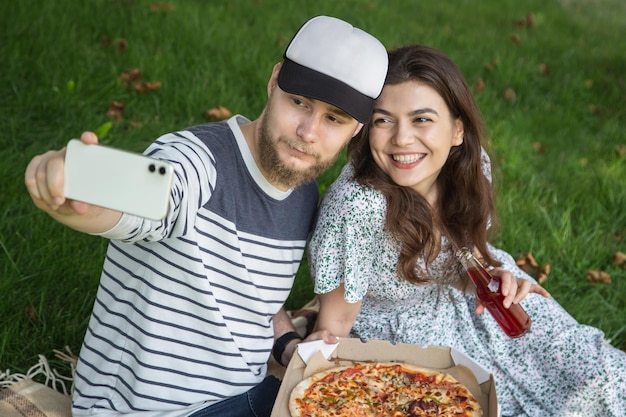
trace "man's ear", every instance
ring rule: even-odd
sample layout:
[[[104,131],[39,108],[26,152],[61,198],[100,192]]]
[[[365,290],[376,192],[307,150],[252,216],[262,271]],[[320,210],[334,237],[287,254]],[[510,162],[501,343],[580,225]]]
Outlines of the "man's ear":
[[[268,96],[270,96],[273,89],[278,85],[277,82],[278,75],[280,71],[281,65],[282,67],[282,62],[278,62],[280,63],[275,64],[273,68],[272,73],[267,85],[267,92]]]
[[[358,123],[357,127],[356,127],[354,132],[352,136],[353,137],[354,137],[360,132],[364,125],[362,124],[364,123]]]

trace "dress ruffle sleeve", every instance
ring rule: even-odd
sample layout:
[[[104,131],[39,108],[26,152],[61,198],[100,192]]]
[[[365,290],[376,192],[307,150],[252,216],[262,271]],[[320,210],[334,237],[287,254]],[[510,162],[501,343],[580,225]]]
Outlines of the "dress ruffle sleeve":
[[[322,202],[315,231],[309,244],[309,259],[315,294],[328,293],[344,283],[344,299],[348,302],[353,303],[362,300],[368,289],[370,280],[377,267],[375,261],[378,243],[388,241],[377,235],[384,229],[385,198],[377,192],[351,181],[353,171],[352,166],[348,164],[337,179],[328,190]]]

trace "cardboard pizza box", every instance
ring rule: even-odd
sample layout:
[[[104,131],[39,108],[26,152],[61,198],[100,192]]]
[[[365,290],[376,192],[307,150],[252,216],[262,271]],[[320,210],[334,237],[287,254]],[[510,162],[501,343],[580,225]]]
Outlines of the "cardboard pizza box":
[[[465,385],[476,398],[483,409],[483,417],[500,417],[496,394],[494,376],[464,354],[450,347],[436,346],[422,347],[417,345],[401,344],[392,344],[386,341],[374,340],[364,342],[354,338],[342,338],[337,345],[327,345],[320,341],[315,342],[301,343],[288,366],[286,371],[272,412],[271,417],[290,417],[288,403],[292,389],[303,379],[319,371],[337,366],[348,364],[352,361],[403,362],[442,372],[447,373]]]

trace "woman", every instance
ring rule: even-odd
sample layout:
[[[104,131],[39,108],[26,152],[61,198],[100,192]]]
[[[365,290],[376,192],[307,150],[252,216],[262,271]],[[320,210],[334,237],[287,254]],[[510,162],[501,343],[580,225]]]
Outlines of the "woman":
[[[310,247],[309,259],[321,308],[315,330],[326,330],[337,336],[388,340],[395,343],[451,346],[467,354],[494,373],[502,416],[623,415],[626,408],[626,354],[606,344],[599,330],[579,324],[530,277],[517,267],[511,255],[488,244],[487,232],[495,215],[488,158],[481,144],[485,137],[484,122],[461,72],[449,58],[436,49],[413,44],[390,52],[389,71],[383,91],[376,102],[372,122],[348,145],[349,162],[325,196]],[[483,307],[477,300],[455,254],[459,247],[471,247],[502,280],[506,306],[520,301],[533,320],[532,329],[522,338],[510,339],[489,314],[481,314]]]

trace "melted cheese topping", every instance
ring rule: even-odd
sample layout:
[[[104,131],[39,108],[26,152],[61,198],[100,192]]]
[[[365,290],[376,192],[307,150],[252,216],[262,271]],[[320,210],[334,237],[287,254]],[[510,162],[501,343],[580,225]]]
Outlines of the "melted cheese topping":
[[[398,364],[389,365],[357,363],[353,366],[336,372],[331,372],[321,379],[312,383],[304,393],[303,398],[296,399],[303,417],[330,416],[342,417],[373,416],[409,416],[413,417],[424,416],[471,416],[480,415],[480,408],[471,393],[460,383],[449,376],[435,372],[427,374],[411,371]]]

